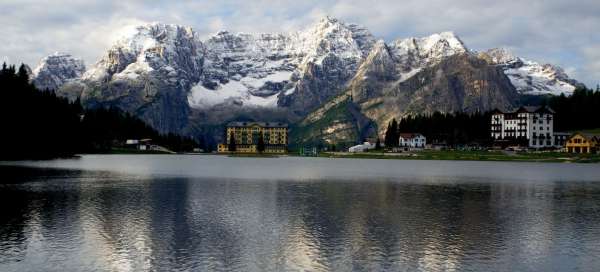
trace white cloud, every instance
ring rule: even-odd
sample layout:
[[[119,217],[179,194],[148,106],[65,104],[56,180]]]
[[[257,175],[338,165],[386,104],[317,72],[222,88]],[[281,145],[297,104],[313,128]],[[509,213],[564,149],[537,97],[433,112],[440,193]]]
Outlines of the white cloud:
[[[191,26],[203,36],[222,30],[250,32],[285,32],[300,29],[327,14],[346,21],[359,23],[370,29],[375,36],[390,40],[401,37],[429,35],[434,32],[451,30],[458,34],[471,49],[479,50],[500,46],[510,48],[517,54],[528,58],[572,68],[586,84],[596,84],[598,76],[597,58],[590,60],[600,46],[600,38],[597,34],[597,29],[600,24],[600,2],[596,0],[536,0],[525,1],[517,0],[493,1],[467,0],[314,0],[296,1],[288,0],[270,1],[266,0],[176,1],[158,0],[149,2],[140,0],[122,1],[55,0],[50,3],[46,1],[23,0],[3,0],[0,5],[3,14],[2,19],[0,56],[15,61],[35,63],[43,56],[56,51],[66,51],[83,57],[88,65],[98,59],[114,38],[116,30],[127,24],[154,21],[181,24]]]
[[[584,75],[581,76],[587,76],[586,80],[591,83],[589,87],[594,87],[593,83],[599,84],[600,84],[600,44],[598,45],[590,46],[583,48],[583,54],[586,60],[585,63],[585,68],[588,72]]]

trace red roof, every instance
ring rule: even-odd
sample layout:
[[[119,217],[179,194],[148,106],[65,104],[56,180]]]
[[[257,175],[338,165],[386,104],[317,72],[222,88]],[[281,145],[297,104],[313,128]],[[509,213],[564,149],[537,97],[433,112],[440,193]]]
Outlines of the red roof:
[[[410,139],[421,136],[423,135],[419,133],[400,133],[399,136],[405,139]]]

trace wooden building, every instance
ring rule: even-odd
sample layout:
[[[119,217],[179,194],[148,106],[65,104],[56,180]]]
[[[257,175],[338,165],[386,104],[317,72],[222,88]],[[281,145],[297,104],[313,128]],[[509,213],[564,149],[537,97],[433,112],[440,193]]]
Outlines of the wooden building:
[[[600,136],[598,135],[582,133],[575,133],[567,140],[566,145],[566,151],[569,153],[597,153],[600,142]]]

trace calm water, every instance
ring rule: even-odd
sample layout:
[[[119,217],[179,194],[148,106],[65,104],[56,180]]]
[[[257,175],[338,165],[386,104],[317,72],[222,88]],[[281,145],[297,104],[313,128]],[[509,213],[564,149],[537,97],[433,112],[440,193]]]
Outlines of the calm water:
[[[0,271],[307,271],[600,271],[600,164],[555,164],[488,162],[363,160],[304,158],[259,159],[212,156],[125,156],[107,155],[46,162],[0,163]]]

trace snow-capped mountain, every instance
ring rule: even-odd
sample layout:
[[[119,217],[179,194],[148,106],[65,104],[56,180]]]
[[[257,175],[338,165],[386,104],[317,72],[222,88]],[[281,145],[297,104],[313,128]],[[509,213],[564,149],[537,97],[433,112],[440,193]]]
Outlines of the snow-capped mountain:
[[[58,54],[45,58],[34,72],[33,81],[38,87],[56,89],[58,94],[73,98],[80,97],[85,105],[112,105],[137,115],[161,131],[180,131],[188,127],[191,121],[212,119],[216,124],[228,118],[216,115],[249,109],[256,110],[276,110],[300,119],[338,95],[350,91],[354,99],[369,101],[374,97],[395,96],[403,99],[417,103],[412,109],[444,110],[446,106],[452,110],[512,104],[514,88],[522,94],[570,93],[578,83],[570,78],[558,67],[526,61],[501,50],[492,50],[481,53],[470,51],[460,39],[450,31],[421,38],[398,39],[388,43],[382,40],[377,41],[368,30],[358,25],[345,23],[327,16],[311,26],[293,33],[259,34],[237,33],[222,31],[202,40],[193,29],[184,26],[153,23],[137,26],[110,47],[100,60],[86,71],[82,62],[66,54]],[[437,85],[435,92],[449,92],[470,102],[464,105],[455,101],[452,105],[435,102],[429,106],[420,105],[432,99],[422,96],[431,91],[435,84],[448,84],[446,88]],[[509,79],[501,78],[493,72],[498,66]],[[461,74],[460,80],[450,74],[439,73]],[[377,116],[392,116],[384,112]],[[394,111],[407,110],[402,106]]]
[[[32,72],[32,81],[38,88],[42,89],[57,90],[66,83],[80,78],[85,71],[85,66],[83,60],[74,57],[69,54],[57,52],[42,59],[37,66]]]
[[[206,47],[206,61],[202,80],[192,88],[188,101],[193,108],[206,108],[225,103],[231,103],[242,105],[268,107],[275,107],[279,105],[292,104],[298,99],[291,99],[287,96],[294,97],[297,89],[307,84],[319,84],[309,75],[315,68],[330,73],[334,71],[343,74],[336,79],[329,77],[330,83],[333,79],[339,85],[332,88],[340,88],[349,79],[371,47],[374,41],[372,35],[365,29],[355,25],[343,23],[335,19],[327,17],[321,20],[314,26],[299,32],[287,34],[255,34],[220,32],[211,37],[204,43]],[[330,67],[333,62],[336,67]]]
[[[549,64],[541,64],[537,62],[528,60],[514,56],[511,52],[506,49],[501,49],[495,48],[479,54],[493,64],[501,66],[513,85],[521,94],[532,95],[546,95],[544,94],[558,95],[562,94],[569,95],[578,87],[582,86],[582,84],[572,79],[565,73],[563,69],[557,66]]]
[[[460,39],[453,32],[443,32],[438,34],[434,34],[430,36],[421,38],[415,38],[399,39],[392,42],[389,47],[390,53],[397,61],[400,65],[400,68],[403,75],[403,79],[408,79],[417,72],[424,68],[435,64],[443,59],[456,54],[460,54],[468,52],[468,50]]]

